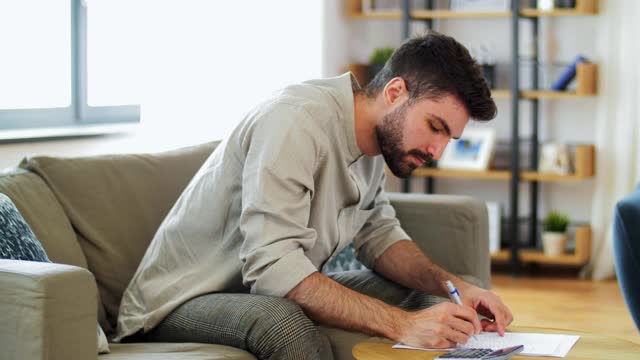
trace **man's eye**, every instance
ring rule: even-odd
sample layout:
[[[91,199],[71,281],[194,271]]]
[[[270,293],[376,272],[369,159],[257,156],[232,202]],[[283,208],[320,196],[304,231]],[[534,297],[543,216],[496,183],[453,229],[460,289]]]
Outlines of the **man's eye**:
[[[437,134],[438,133],[440,133],[440,130],[434,126],[435,125],[430,124],[430,127],[433,132]]]

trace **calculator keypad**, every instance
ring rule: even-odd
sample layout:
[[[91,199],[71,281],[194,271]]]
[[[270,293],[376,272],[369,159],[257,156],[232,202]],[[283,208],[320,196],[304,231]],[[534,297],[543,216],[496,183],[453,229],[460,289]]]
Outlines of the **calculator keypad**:
[[[442,359],[481,359],[485,356],[489,354],[494,351],[491,349],[480,349],[472,348],[470,349],[463,349],[455,350],[446,354],[441,355],[437,358]]]

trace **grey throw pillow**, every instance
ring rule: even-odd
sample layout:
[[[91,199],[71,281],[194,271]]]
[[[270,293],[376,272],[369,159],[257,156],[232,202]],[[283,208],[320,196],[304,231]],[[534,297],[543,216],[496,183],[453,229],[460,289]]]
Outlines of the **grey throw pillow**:
[[[0,194],[0,258],[5,259],[21,260],[45,262],[50,262],[44,249],[11,200],[5,194]]]
[[[0,192],[0,259],[22,260],[27,261],[50,262],[43,247],[10,198]],[[109,351],[107,339],[102,329],[98,325],[97,329],[98,337],[98,353],[108,353]]]

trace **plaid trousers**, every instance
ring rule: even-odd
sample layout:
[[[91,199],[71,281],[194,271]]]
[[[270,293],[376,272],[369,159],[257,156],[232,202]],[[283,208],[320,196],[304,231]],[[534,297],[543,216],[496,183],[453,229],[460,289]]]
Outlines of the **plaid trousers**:
[[[183,304],[166,317],[159,325],[143,336],[143,340],[153,342],[193,342],[226,345],[246,350],[258,358],[274,360],[331,359],[332,355],[329,340],[319,332],[314,322],[308,318],[298,305],[284,298],[249,294],[213,293],[197,297]],[[407,310],[416,310],[428,307],[445,300],[441,298],[409,289],[384,278],[369,270],[356,270],[327,274],[330,278],[353,290]]]

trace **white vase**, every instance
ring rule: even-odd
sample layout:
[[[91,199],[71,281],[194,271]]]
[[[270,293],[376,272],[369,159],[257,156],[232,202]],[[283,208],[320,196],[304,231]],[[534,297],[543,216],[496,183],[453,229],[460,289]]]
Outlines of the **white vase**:
[[[544,254],[548,256],[559,256],[563,254],[566,246],[567,238],[567,234],[558,232],[543,232],[542,237]]]

